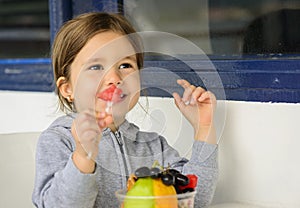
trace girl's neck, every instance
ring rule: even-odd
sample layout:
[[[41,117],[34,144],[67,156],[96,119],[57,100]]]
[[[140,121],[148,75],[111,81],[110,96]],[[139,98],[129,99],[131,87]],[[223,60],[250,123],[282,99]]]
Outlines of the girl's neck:
[[[113,133],[114,132],[118,131],[119,127],[125,120],[125,118],[120,119],[122,118],[114,118],[115,121],[118,121],[116,122],[111,123],[113,124],[108,125],[108,129],[109,127]]]
[[[113,132],[115,132],[119,129],[113,124],[112,124],[107,127],[111,129],[110,130]]]

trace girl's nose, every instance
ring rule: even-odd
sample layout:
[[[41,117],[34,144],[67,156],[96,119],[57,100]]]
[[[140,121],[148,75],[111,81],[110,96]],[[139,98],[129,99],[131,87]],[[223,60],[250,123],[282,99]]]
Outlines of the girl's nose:
[[[120,85],[122,82],[122,78],[118,70],[116,70],[112,68],[113,69],[108,70],[106,75],[105,76],[105,80],[106,78],[105,83],[108,85],[112,85],[112,84],[116,85]]]

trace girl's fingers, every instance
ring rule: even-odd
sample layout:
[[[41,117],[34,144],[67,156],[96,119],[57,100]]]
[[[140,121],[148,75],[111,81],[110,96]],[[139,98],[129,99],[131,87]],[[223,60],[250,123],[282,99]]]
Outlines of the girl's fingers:
[[[96,142],[98,137],[99,137],[99,133],[97,131],[91,130],[87,130],[83,132],[81,136],[83,138],[85,138],[83,142],[83,140],[80,140],[81,144],[82,142],[87,143],[91,142],[92,143]]]
[[[198,98],[198,102],[203,103],[210,103],[215,104],[216,102],[216,98],[213,93],[210,92],[210,91],[206,91]]]
[[[104,129],[103,128],[107,127],[107,125],[111,124],[113,121],[112,115],[105,112],[102,112],[96,111],[92,109],[88,109],[85,113],[85,119],[89,120],[92,123],[94,123],[98,125],[98,128]]]
[[[88,117],[90,118],[88,119],[95,119],[97,120],[105,118],[105,117],[109,115],[104,111],[101,111],[101,112],[94,109],[88,109],[86,110],[85,110],[82,114]]]
[[[95,111],[95,116],[97,120],[102,119],[103,119],[108,116],[110,115],[105,112],[103,112]]]
[[[210,98],[210,94],[213,94],[200,87],[195,87],[195,86],[190,84],[188,81],[184,80],[178,80],[177,83],[184,88],[184,92],[182,97],[182,101],[186,104],[184,105],[190,105],[188,104],[194,105],[198,103],[196,102],[202,102],[207,99]]]
[[[183,79],[179,79],[178,78],[177,83],[183,87],[184,89],[188,88],[191,84],[187,81]]]
[[[76,118],[76,122],[81,129],[91,129],[89,128],[98,129],[96,128],[97,126],[97,121],[95,116],[88,113],[84,113],[80,115],[79,115],[77,119]],[[99,127],[98,128],[100,131]]]
[[[210,97],[210,96],[208,92],[204,92],[200,97],[199,95],[198,102],[200,102],[200,103],[205,101],[211,98]]]
[[[74,122],[74,126],[73,131],[78,137],[78,139],[88,138],[89,136],[88,137],[89,134],[93,134],[93,137],[97,136],[95,135],[100,135],[103,129],[109,125],[107,124],[111,124],[113,119],[112,119],[111,115],[107,115],[105,112],[101,113],[96,112],[92,110],[86,110],[78,115]],[[87,136],[85,133],[89,132]]]
[[[103,129],[108,126],[108,125],[113,123],[113,119],[111,115],[109,115],[104,118],[105,119],[100,119],[98,120],[98,124],[101,129]]]
[[[197,87],[193,92],[191,96],[191,100],[190,104],[193,105],[197,104],[197,101],[199,101],[199,98],[206,92],[205,89],[201,88],[202,87]]]
[[[173,93],[173,98],[174,96],[176,106],[180,109],[182,109],[185,105],[184,101],[182,100],[178,93]]]
[[[189,104],[191,100],[191,96],[196,87],[193,85],[191,85],[188,81],[181,79],[183,80],[178,80],[177,83],[184,88],[184,92],[182,98],[182,99],[185,104]]]
[[[96,136],[101,134],[101,131],[97,123],[92,123],[86,122],[81,125],[83,126],[77,127],[74,129],[79,140],[85,140],[90,138],[90,137],[94,138]]]

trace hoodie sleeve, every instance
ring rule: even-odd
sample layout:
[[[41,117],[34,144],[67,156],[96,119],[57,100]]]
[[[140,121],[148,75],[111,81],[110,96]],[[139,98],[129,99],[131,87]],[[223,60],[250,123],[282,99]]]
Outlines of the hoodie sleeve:
[[[198,176],[197,194],[195,199],[195,203],[199,205],[199,207],[205,207],[211,204],[216,187],[218,178],[218,171],[217,154],[218,150],[217,145],[214,145],[199,141],[195,141],[193,145],[192,154],[190,161],[185,164],[182,171],[184,173],[192,173]]]
[[[197,192],[195,199],[195,206],[200,208],[208,206],[211,202],[215,191],[218,178],[218,167],[217,158],[218,146],[204,142],[198,141],[194,141],[192,149],[192,154],[190,160],[180,157],[176,150],[169,146],[165,140],[165,146],[168,150],[164,154],[165,161],[169,161],[169,163],[173,165],[170,166],[179,170],[184,174],[194,174],[198,176],[198,182],[196,190]]]
[[[82,174],[75,166],[72,159],[72,143],[65,134],[64,136],[59,132],[52,130],[46,130],[40,137],[37,145],[36,158],[36,168],[35,183],[32,198],[34,205],[39,208],[48,208],[73,207],[71,208],[93,207],[97,195],[96,178],[96,173],[92,174]]]

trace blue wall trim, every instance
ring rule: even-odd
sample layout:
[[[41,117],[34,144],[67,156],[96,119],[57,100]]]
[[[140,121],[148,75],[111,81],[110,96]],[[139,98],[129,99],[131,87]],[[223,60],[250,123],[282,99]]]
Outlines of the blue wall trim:
[[[212,60],[213,64],[219,75],[222,81],[223,86],[219,86],[218,81],[214,82],[215,76],[214,69],[205,68],[205,66],[210,66],[204,61],[196,61],[188,66],[193,66],[193,69],[188,68],[176,61],[150,61],[145,63],[146,68],[149,67],[158,67],[167,69],[188,80],[196,85],[202,85],[215,93],[219,98],[223,99],[222,93],[224,86],[225,95],[227,100],[251,101],[272,102],[283,102],[300,103],[300,61],[295,59],[286,59],[284,60]],[[144,87],[157,85],[157,88],[147,90],[150,95],[163,96],[171,96],[170,92],[179,89],[174,86],[173,80],[168,79],[168,74],[163,74],[157,75],[154,68],[144,76],[148,78]],[[209,80],[208,85],[204,85],[202,81],[199,77]],[[163,77],[164,78],[156,79],[159,77]],[[162,91],[158,89],[165,89]],[[159,80],[156,84],[156,80]]]
[[[53,83],[53,77],[51,68],[50,59],[9,59],[7,60],[0,60],[0,89],[3,90],[29,91],[39,91],[48,92],[54,90],[52,83]]]
[[[284,60],[214,60],[212,61],[222,81],[223,86],[214,83],[214,69],[206,68],[209,65],[203,61],[192,61],[188,66],[193,66],[192,69],[179,61],[174,60],[156,61],[145,61],[145,67],[144,74],[146,78],[142,81],[143,87],[147,89],[147,96],[156,96],[171,97],[171,92],[180,90],[169,77],[168,72],[172,71],[180,77],[188,80],[197,85],[203,85],[202,81],[199,77],[211,80],[210,86],[204,86],[215,93],[218,97],[224,88],[227,100],[251,101],[272,102],[281,102],[300,103],[300,61],[295,59],[286,59]],[[0,90],[35,91],[50,92],[54,90],[53,85],[53,76],[49,59],[13,59],[9,60],[0,60]],[[166,69],[165,72],[156,70],[158,68]]]

